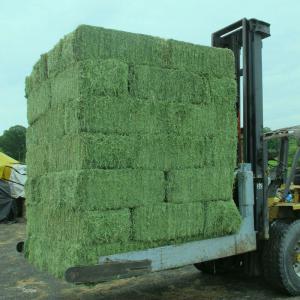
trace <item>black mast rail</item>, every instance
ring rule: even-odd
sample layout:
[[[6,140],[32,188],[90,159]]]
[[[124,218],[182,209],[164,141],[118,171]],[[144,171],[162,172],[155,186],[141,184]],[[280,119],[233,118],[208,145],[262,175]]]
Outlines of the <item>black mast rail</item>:
[[[269,226],[267,200],[267,177],[266,173],[267,165],[267,156],[266,145],[263,136],[263,97],[262,74],[262,40],[270,36],[270,24],[256,19],[252,19],[248,20],[244,18],[212,34],[212,46],[231,49],[235,57],[235,69],[237,84],[237,96],[236,107],[237,111],[239,139],[238,154],[238,162],[251,163],[254,176],[255,216],[255,228],[261,238],[267,239]],[[241,100],[243,104],[243,125],[241,128],[240,119]],[[240,77],[243,77],[243,92],[242,99],[240,99],[241,89],[241,81]],[[241,52],[243,56],[241,60]]]

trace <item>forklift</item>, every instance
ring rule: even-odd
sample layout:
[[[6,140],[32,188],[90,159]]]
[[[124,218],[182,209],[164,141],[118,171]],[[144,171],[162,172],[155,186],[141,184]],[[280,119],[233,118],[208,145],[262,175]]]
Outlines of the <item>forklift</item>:
[[[244,18],[212,34],[212,46],[232,49],[235,59],[235,71],[237,84],[236,107],[238,126],[237,134],[238,138],[236,182],[233,191],[233,198],[240,212],[242,219],[240,230],[236,234],[204,240],[188,242],[178,245],[172,245],[99,257],[97,266],[74,266],[66,270],[65,275],[66,281],[74,283],[94,283],[140,275],[151,272],[175,268],[192,264],[201,271],[213,274],[235,271],[242,272],[248,275],[262,275],[273,286],[291,295],[300,295],[300,219],[300,186],[299,179],[300,171],[297,167],[300,156],[300,126],[263,133],[263,96],[262,73],[262,40],[270,36],[270,24],[256,19],[249,19]],[[274,139],[279,141],[280,146],[277,165],[270,168],[268,164],[268,143]],[[296,139],[298,146],[291,169],[288,173],[288,146],[291,139]],[[17,250],[22,252],[23,242],[17,244]]]
[[[263,133],[262,40],[270,36],[270,24],[254,19],[243,19],[212,34],[212,46],[232,49],[235,59],[237,86],[237,99],[236,103],[238,123],[238,163],[250,163],[253,173],[254,203],[254,226],[257,233],[257,250],[234,258],[203,263],[202,269],[211,273],[230,269],[235,268],[242,269],[248,275],[256,275],[261,274],[269,284],[275,288],[292,295],[300,295],[300,289],[300,187],[299,183],[300,149],[300,126],[285,128]],[[272,140],[276,140],[279,145],[279,153],[276,167],[269,166],[269,151],[268,143]],[[289,145],[292,139],[296,142],[297,148],[289,173],[288,168]],[[243,116],[243,127],[241,128],[240,120],[241,102],[243,106],[242,110]],[[240,98],[241,88],[241,81],[243,94]],[[201,270],[201,264],[196,264]]]
[[[266,281],[275,288],[292,295],[300,295],[300,182],[299,177],[300,167],[300,126],[296,126],[263,133],[263,105],[262,62],[262,40],[270,36],[270,24],[254,19],[243,19],[212,34],[212,46],[217,47],[228,48],[233,51],[235,59],[235,69],[237,84],[237,96],[236,107],[238,122],[238,163],[250,163],[253,174],[254,206],[254,227],[256,232],[257,244],[256,251],[234,256],[195,264],[197,268],[204,272],[212,274],[234,271],[242,272],[249,276],[262,275]],[[276,165],[269,165],[270,154],[268,144],[272,140],[276,140],[278,145],[278,156]],[[296,142],[297,148],[290,170],[288,168],[289,145],[292,139]],[[238,191],[234,193],[235,202],[240,195]],[[243,125],[241,125],[241,113],[243,117]]]

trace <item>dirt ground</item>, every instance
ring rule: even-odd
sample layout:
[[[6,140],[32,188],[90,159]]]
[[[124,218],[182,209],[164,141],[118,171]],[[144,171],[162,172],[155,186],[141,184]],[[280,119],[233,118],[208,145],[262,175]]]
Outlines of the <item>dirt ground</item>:
[[[120,299],[129,300],[156,299],[184,299],[182,300],[206,299],[213,300],[218,299],[222,300],[233,299],[292,299],[286,296],[271,290],[261,279],[243,279],[236,277],[222,277],[205,275],[196,270],[193,266],[184,267],[179,269],[150,274],[136,278],[117,280],[92,286],[73,285],[57,279],[43,272],[38,271],[26,261],[22,255],[16,252],[15,247],[17,241],[23,240],[25,236],[25,223],[18,223],[10,225],[0,224],[0,299],[95,299],[110,299],[116,300]]]

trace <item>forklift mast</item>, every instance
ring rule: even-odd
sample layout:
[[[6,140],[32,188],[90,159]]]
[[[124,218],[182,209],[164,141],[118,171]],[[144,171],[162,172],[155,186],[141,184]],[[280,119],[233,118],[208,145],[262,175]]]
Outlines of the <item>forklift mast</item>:
[[[262,40],[270,36],[270,24],[253,18],[249,20],[244,18],[212,34],[212,47],[228,48],[233,51],[235,59],[235,69],[237,85],[236,107],[238,122],[238,163],[251,163],[254,179],[254,186],[255,228],[258,234],[261,239],[268,239],[269,223],[268,216],[267,193],[267,152],[266,145],[263,138],[263,97],[262,74]],[[242,110],[243,122],[242,127],[240,122],[241,108]]]

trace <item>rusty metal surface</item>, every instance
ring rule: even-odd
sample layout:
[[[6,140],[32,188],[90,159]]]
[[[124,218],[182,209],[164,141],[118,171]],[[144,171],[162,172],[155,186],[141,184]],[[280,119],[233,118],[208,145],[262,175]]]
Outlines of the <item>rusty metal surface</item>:
[[[20,224],[6,225],[0,224],[0,300],[20,299],[22,300],[31,299],[76,299],[139,300],[158,299],[165,300],[169,299],[192,300],[206,299],[213,300],[244,300],[255,299],[259,300],[268,299],[300,299],[300,298],[291,298],[276,292],[271,289],[260,279],[251,279],[241,278],[239,274],[235,275],[219,277],[206,275],[202,274],[192,266],[161,272],[153,273],[135,278],[116,280],[91,286],[76,286],[54,278],[44,272],[38,271],[25,260],[22,255],[15,251],[15,246],[17,241],[24,239],[25,233],[25,224]]]

